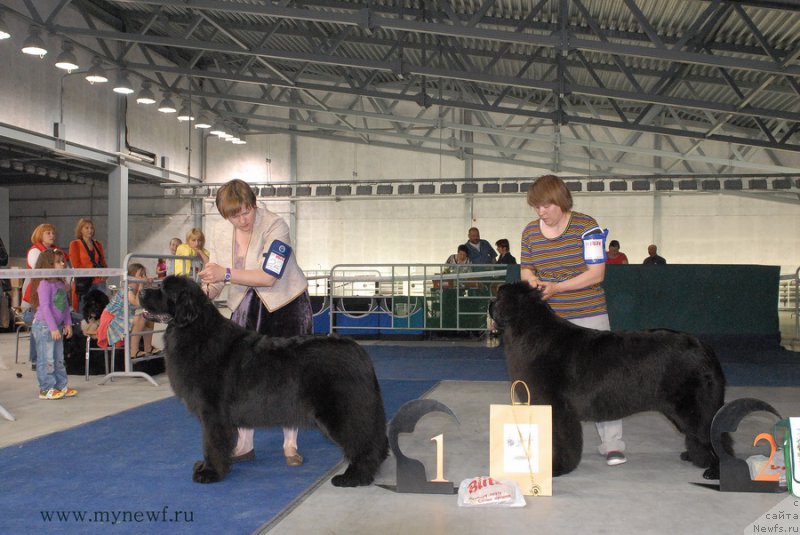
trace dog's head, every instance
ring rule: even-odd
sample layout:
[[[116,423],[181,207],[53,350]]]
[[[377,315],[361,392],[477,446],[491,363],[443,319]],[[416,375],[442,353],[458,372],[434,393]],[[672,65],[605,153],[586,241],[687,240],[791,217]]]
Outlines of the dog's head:
[[[84,318],[87,322],[99,319],[103,311],[109,302],[108,296],[103,292],[97,288],[93,288],[85,295],[81,312]]]
[[[140,302],[148,318],[161,323],[170,323],[178,327],[184,327],[196,321],[202,313],[203,309],[208,303],[208,298],[199,285],[188,277],[178,276],[167,276],[159,287],[143,289],[140,298]]]
[[[543,314],[552,315],[548,305],[542,298],[541,290],[531,287],[529,283],[522,281],[503,285],[498,289],[497,296],[489,305],[489,313],[499,328],[506,328],[512,325],[516,321],[528,321]]]

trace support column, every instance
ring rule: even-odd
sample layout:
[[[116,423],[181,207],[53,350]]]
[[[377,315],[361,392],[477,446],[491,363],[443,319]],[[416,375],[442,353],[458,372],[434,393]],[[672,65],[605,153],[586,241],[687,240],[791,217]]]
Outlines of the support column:
[[[106,248],[106,256],[109,267],[123,267],[124,258],[128,252],[128,195],[129,185],[128,168],[121,164],[109,173],[108,182],[108,242]]]
[[[290,176],[289,176],[291,183],[296,183],[298,179],[297,174],[298,149],[297,146],[297,136],[293,134],[290,135],[289,172]],[[297,204],[295,200],[291,200],[289,203],[289,219],[290,237],[291,243],[296,246],[297,242]]]
[[[9,233],[10,221],[10,214],[9,191],[7,188],[0,188],[0,215],[0,240],[1,238],[10,257],[13,256],[12,251],[11,237]]]

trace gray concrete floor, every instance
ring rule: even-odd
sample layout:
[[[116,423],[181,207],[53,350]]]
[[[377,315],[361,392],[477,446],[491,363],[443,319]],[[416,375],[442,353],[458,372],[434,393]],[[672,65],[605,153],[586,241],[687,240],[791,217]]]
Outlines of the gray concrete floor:
[[[692,484],[703,483],[702,471],[678,459],[683,440],[665,418],[655,413],[645,413],[624,419],[628,464],[610,468],[596,451],[597,439],[593,424],[584,424],[584,453],[581,465],[572,473],[554,480],[552,497],[526,497],[527,506],[519,509],[459,508],[455,495],[399,494],[385,487],[395,486],[395,462],[392,456],[382,467],[374,486],[351,489],[335,489],[327,478],[295,502],[293,507],[259,532],[271,534],[424,534],[571,533],[646,533],[663,534],[688,533],[758,533],[760,529],[780,524],[784,533],[800,531],[800,521],[785,517],[800,514],[800,503],[786,494],[722,493]],[[0,447],[5,447],[85,423],[173,395],[165,375],[157,376],[157,387],[142,379],[122,378],[100,386],[101,376],[91,376],[88,382],[81,376],[70,376],[70,385],[80,391],[76,398],[52,402],[38,400],[35,375],[27,363],[27,339],[21,343],[21,363],[14,364],[15,334],[0,334],[0,404],[17,417],[14,422],[0,418]],[[443,432],[445,439],[444,477],[457,485],[462,479],[488,474],[488,404],[507,403],[509,383],[444,381],[426,395],[449,406],[457,416],[458,422],[436,412],[421,419],[414,433],[402,435],[400,445],[404,453],[432,467],[435,450],[430,438]],[[784,415],[800,415],[800,388],[774,388],[730,387],[726,398],[755,397],[768,402]],[[767,415],[754,415],[744,420],[735,436],[737,453],[741,458],[761,450],[749,446],[756,434],[771,429],[772,421]],[[773,509],[784,512],[783,519],[771,520],[766,514]],[[330,475],[341,472],[344,466],[338,466]]]

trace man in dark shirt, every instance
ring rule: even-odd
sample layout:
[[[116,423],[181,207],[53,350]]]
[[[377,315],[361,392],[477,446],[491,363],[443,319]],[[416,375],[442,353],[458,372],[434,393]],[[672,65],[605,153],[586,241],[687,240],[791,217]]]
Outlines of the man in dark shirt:
[[[664,265],[667,263],[665,259],[657,254],[657,247],[654,243],[648,246],[648,257],[643,260],[643,265]]]

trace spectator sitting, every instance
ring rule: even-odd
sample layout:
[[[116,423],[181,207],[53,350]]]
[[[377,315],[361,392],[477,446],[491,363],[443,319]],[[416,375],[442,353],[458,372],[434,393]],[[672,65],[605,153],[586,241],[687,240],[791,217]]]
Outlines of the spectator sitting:
[[[627,256],[623,253],[619,251],[620,245],[617,240],[611,240],[609,244],[607,257],[606,264],[628,264],[629,262]]]
[[[643,265],[664,265],[667,263],[665,259],[657,254],[657,247],[654,243],[648,246],[648,257],[643,260]]]
[[[470,264],[472,263],[468,255],[468,250],[466,245],[463,244],[458,246],[457,253],[451,255],[446,259],[446,264]]]

